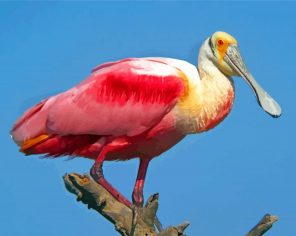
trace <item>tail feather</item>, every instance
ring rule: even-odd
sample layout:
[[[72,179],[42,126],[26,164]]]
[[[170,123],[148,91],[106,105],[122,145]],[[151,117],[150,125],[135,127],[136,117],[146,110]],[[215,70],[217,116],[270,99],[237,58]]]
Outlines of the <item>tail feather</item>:
[[[32,138],[28,140],[27,140],[20,144],[20,151],[26,154],[27,150],[42,142],[43,142],[50,138],[50,135],[45,134],[41,134],[43,135],[40,135],[34,138]]]
[[[45,157],[56,157],[68,155],[73,156],[82,156],[95,159],[104,145],[104,140],[105,139],[101,140],[101,136],[93,135],[69,135],[65,136],[53,135],[50,136],[42,135],[36,138],[29,142],[28,146],[25,148],[21,148],[21,151],[27,155],[36,154],[45,154]]]
[[[82,156],[95,159],[104,145],[105,139],[101,137],[103,136],[82,134],[80,135],[67,135],[63,136],[56,134],[49,134],[46,127],[49,110],[52,103],[56,100],[56,96],[42,101],[25,112],[23,116],[16,122],[11,131],[11,135],[13,139],[20,147],[20,151],[26,155],[37,154],[43,154],[47,157],[55,157],[68,155],[75,156]]]

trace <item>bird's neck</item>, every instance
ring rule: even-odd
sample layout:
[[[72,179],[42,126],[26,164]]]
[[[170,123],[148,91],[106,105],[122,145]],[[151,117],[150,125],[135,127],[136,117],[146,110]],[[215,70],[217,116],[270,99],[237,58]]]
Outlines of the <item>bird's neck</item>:
[[[197,91],[197,96],[201,96],[203,98],[201,102],[201,113],[196,118],[196,122],[198,131],[206,131],[213,128],[218,124],[228,115],[231,110],[233,104],[234,98],[234,86],[232,78],[227,76],[220,71],[212,62],[208,60],[204,60],[199,63],[198,69],[201,81],[201,89]]]
[[[200,80],[190,88],[189,96],[184,100],[182,108],[181,108],[186,116],[182,123],[186,130],[185,133],[196,133],[206,131],[213,128],[225,118],[232,108],[234,97],[234,90],[232,78],[226,76],[209,60],[199,60],[198,69]]]

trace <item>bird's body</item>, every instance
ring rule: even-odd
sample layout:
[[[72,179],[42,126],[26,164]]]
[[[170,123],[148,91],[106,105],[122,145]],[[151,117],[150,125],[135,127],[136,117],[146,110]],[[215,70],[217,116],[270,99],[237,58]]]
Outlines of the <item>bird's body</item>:
[[[72,89],[43,101],[22,117],[13,130],[14,139],[20,144],[22,151],[28,154],[46,154],[54,156],[65,155],[84,156],[95,160],[103,147],[107,145],[113,148],[107,155],[105,160],[125,160],[136,157],[147,158],[152,158],[159,155],[174,145],[187,134],[202,132],[212,128],[222,120],[230,111],[234,96],[232,81],[221,73],[221,78],[213,80],[211,76],[205,75],[201,81],[196,67],[184,61],[166,58],[134,58],[107,64],[95,69],[87,79]]]
[[[236,42],[234,38],[226,33],[218,32],[204,42],[200,50],[197,67],[185,61],[168,58],[132,58],[100,65],[94,69],[89,77],[80,84],[65,92],[49,98],[41,102],[29,110],[17,121],[12,130],[12,137],[25,154],[43,154],[56,157],[65,155],[86,157],[96,160],[90,174],[110,192],[125,204],[129,205],[129,201],[124,198],[104,179],[102,171],[102,163],[107,160],[127,160],[133,158],[140,158],[140,166],[132,200],[140,207],[143,201],[142,192],[145,176],[149,161],[175,145],[188,134],[203,132],[213,128],[223,120],[231,110],[234,98],[234,88],[231,76],[239,74],[248,79],[250,84],[255,92],[259,103],[267,112],[276,117],[281,113],[278,106],[253,80],[251,76],[243,65],[242,60],[236,48]]]

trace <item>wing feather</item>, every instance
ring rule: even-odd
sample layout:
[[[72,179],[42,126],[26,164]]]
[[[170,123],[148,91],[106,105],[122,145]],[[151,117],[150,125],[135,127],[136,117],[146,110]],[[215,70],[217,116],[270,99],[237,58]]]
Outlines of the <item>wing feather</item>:
[[[180,70],[161,59],[156,60],[147,58],[141,59],[127,59],[120,61],[103,64],[95,68],[89,77],[78,85],[65,92],[49,98],[45,100],[28,110],[16,123],[11,132],[13,139],[20,144],[28,140],[39,136],[48,134],[69,135],[87,134],[116,136],[123,135],[134,136],[143,132],[159,122],[176,104],[178,100],[186,91],[184,80],[180,74]]]
[[[165,114],[173,108],[184,91],[184,83],[177,69],[167,64],[146,59],[128,59],[114,63],[109,63],[95,69],[88,79],[70,90],[58,96],[48,112],[48,117],[46,125],[47,130],[51,133],[64,135],[73,134],[84,134],[111,135],[115,136],[124,135],[133,136],[141,133],[150,128],[161,120]]]

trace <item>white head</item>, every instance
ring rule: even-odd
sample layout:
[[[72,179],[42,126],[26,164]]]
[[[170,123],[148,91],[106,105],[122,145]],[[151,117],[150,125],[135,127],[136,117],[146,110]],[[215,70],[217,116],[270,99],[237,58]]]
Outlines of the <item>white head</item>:
[[[202,63],[202,59],[206,59],[212,62],[224,75],[229,76],[239,76],[245,79],[248,83],[252,89],[256,96],[258,102],[261,107],[269,114],[274,117],[279,117],[281,114],[281,109],[277,102],[271,98],[255,80],[251,74],[248,70],[240,54],[237,42],[235,38],[228,34],[224,32],[215,32],[212,36],[205,41],[200,50],[199,63]]]

